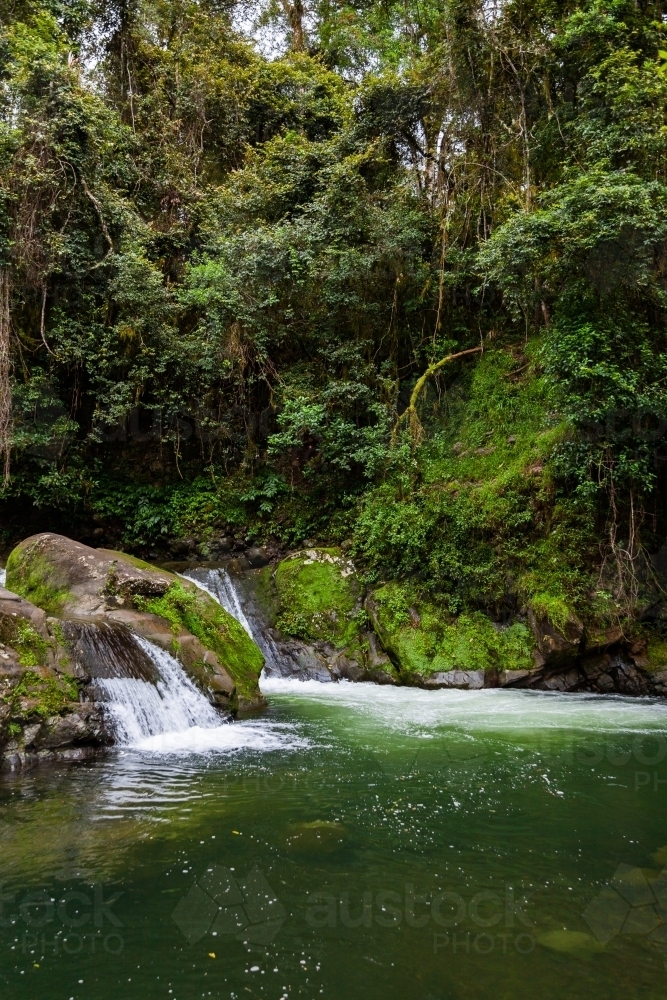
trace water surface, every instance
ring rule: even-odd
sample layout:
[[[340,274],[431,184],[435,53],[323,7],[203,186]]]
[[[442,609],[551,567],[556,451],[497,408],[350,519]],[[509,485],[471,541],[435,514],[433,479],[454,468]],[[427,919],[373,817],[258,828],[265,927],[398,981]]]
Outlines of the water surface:
[[[266,681],[269,712],[245,721],[154,736],[88,764],[47,768],[3,778],[0,787],[0,864],[3,898],[0,919],[0,985],[6,997],[45,1000],[244,998],[316,998],[380,1000],[520,1000],[524,998],[661,998],[667,995],[667,859],[667,704],[647,700],[508,691],[422,691],[347,684],[326,684]]]

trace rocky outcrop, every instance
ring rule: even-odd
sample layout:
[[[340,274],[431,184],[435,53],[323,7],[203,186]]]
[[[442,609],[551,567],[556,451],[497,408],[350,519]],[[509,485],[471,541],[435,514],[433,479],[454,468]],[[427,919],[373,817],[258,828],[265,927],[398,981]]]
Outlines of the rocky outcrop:
[[[81,759],[110,741],[98,706],[81,703],[82,677],[69,653],[60,622],[47,616],[45,612],[6,588],[0,588],[0,747],[2,751],[2,767],[11,769],[46,760],[61,759]]]
[[[543,598],[520,619],[502,627],[479,612],[455,616],[413,592],[408,584],[387,583],[364,594],[353,564],[340,550],[309,548],[292,554],[282,561],[246,578],[251,602],[278,654],[267,672],[286,677],[332,681],[343,679],[418,686],[430,689],[458,688],[471,690],[502,687],[560,691],[635,694],[663,696],[667,693],[667,644],[649,656],[645,644],[628,644],[617,625],[586,632],[582,623],[558,601]]]
[[[215,705],[234,712],[262,706],[263,701],[257,682],[263,666],[263,656],[240,624],[210,597],[189,581],[120,552],[93,549],[60,535],[45,533],[27,539],[14,549],[7,562],[7,585],[40,608],[68,623],[66,633],[69,644],[83,656],[90,637],[85,626],[104,625],[137,634],[175,654],[193,679]]]

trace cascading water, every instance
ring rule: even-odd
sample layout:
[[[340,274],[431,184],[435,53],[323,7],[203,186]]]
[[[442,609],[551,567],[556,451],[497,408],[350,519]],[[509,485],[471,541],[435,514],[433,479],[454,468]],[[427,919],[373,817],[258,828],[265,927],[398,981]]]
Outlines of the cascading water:
[[[4,587],[6,582],[6,570],[4,569],[0,569],[0,587]]]
[[[115,733],[117,743],[128,746],[139,745],[148,738],[187,731],[193,729],[213,729],[222,725],[220,716],[187,676],[181,665],[170,654],[140,637],[132,636],[141,654],[150,660],[157,676],[155,683],[136,677],[96,677],[90,684],[90,695],[103,704]]]
[[[198,567],[186,571],[181,575],[190,580],[207,593],[241,624],[263,653],[265,660],[265,670],[267,674],[274,673],[280,655],[274,642],[257,620],[249,608],[246,616],[239,592],[230,574],[223,568],[209,569]]]

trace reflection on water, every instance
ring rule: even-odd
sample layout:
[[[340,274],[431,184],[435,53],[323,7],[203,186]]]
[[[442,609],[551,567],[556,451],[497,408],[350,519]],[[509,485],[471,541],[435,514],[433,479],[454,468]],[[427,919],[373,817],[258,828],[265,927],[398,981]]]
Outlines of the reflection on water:
[[[220,727],[168,734],[77,767],[44,769],[5,778],[0,788],[0,847],[1,853],[0,978],[8,996],[33,1000],[106,998],[283,997],[388,1000],[570,998],[664,997],[667,991],[667,706],[654,701],[507,691],[443,692],[271,681],[265,687],[271,707],[265,716]]]

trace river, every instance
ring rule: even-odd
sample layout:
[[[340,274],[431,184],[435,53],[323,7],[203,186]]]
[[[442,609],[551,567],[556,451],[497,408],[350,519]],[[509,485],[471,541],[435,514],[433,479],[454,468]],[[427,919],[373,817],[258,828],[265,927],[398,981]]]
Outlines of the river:
[[[649,700],[497,690],[432,692],[361,685],[267,680],[268,712],[214,729],[197,726],[118,749],[93,762],[41,768],[5,776],[0,784],[2,907],[0,918],[0,982],[3,995],[20,1000],[194,1000],[200,998],[308,998],[312,1000],[512,1000],[560,998],[665,998],[667,983],[667,705]]]

